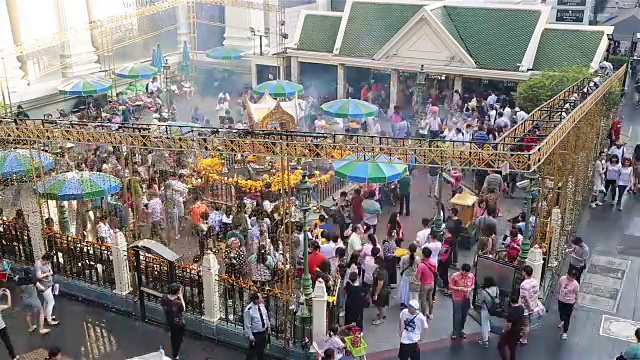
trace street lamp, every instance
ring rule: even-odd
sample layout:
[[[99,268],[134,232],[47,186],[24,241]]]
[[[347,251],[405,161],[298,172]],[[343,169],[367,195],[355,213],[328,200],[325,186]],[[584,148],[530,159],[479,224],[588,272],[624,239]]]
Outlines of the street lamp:
[[[311,209],[311,196],[313,185],[308,180],[308,174],[306,171],[302,173],[302,180],[296,185],[297,195],[297,205],[303,216],[303,261],[304,271],[301,282],[302,288],[302,292],[306,300],[307,305],[309,305],[313,293],[312,280],[309,272],[308,255],[309,240],[308,235],[308,231],[306,231],[307,219],[308,214]]]
[[[164,80],[165,80],[165,90],[167,94],[167,103],[166,105],[168,110],[171,105],[171,90],[170,85],[169,78],[171,67],[167,58],[165,58],[163,64],[162,68]]]
[[[525,264],[531,247],[530,228],[530,222],[532,206],[533,192],[539,190],[538,185],[539,175],[535,172],[530,172],[525,174],[525,178],[528,182],[528,186],[526,186],[527,195],[524,204],[525,221],[523,235],[523,239],[519,256],[518,260],[520,264]]]

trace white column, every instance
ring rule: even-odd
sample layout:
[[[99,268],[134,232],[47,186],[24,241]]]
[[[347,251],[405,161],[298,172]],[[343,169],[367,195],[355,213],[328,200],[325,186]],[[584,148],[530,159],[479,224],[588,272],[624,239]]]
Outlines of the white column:
[[[132,290],[128,256],[127,242],[123,233],[115,229],[111,239],[111,247],[114,270],[115,282],[115,288],[114,292],[119,295],[123,295],[127,294]]]
[[[225,6],[225,31],[223,44],[226,46],[232,46],[240,48],[244,50],[249,54],[260,53],[260,39],[259,35],[253,36],[250,30],[252,27],[256,32],[256,34],[264,34],[265,28],[269,28],[269,23],[265,24],[265,20],[264,11],[257,9],[250,9],[242,7],[232,6]],[[262,36],[262,45],[263,53],[269,53],[269,36]],[[272,32],[276,29],[270,29]]]
[[[317,10],[320,11],[331,11],[331,0],[317,0],[316,5],[317,3]]]
[[[541,277],[544,260],[543,259],[543,253],[538,245],[534,245],[530,250],[526,262],[526,264],[531,266],[533,269],[533,276],[541,285],[543,282]]]
[[[58,18],[61,31],[68,31],[68,38],[63,44],[60,56],[63,77],[68,78],[92,73],[99,70],[100,66],[97,62],[98,58],[95,53],[96,49],[93,46],[91,40],[91,34],[88,28],[89,16],[87,4],[86,0],[57,0],[58,10]]]
[[[328,296],[326,290],[325,284],[322,279],[318,279],[315,285],[312,302],[312,339],[321,339],[327,332],[327,300]]]
[[[221,291],[216,280],[219,272],[219,265],[215,256],[211,251],[207,251],[203,257],[202,266],[204,305],[204,319],[215,323],[221,316],[219,302],[221,298],[219,292]]]
[[[345,83],[345,66],[342,64],[338,64],[337,67],[337,99],[344,99],[346,94]]]
[[[395,105],[397,105],[398,96],[399,84],[399,71],[397,70],[391,70],[390,89],[390,109],[393,109]]]
[[[462,76],[455,76],[454,79],[454,89],[452,90],[458,90],[462,95]]]
[[[180,4],[177,7],[177,38],[178,52],[181,53],[184,42],[190,43],[190,27],[189,10],[187,0],[182,0]]]
[[[298,57],[294,56],[293,56],[291,57],[290,58],[291,80],[292,82],[299,83],[300,79],[300,69]]]
[[[1,86],[4,88],[8,88],[10,92],[16,92],[22,89],[28,83],[23,78],[25,74],[20,68],[21,65],[17,58],[10,19],[6,0],[2,0],[0,3],[0,76],[6,84]]]

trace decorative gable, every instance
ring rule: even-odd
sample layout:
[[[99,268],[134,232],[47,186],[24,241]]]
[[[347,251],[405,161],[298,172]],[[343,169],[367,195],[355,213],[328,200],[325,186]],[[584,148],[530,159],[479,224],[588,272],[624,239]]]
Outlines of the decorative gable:
[[[418,67],[424,64],[428,64],[432,66],[446,66],[476,68],[473,60],[466,52],[432,15],[428,10],[423,9],[410,21],[373,57],[377,60],[381,60],[414,64]]]

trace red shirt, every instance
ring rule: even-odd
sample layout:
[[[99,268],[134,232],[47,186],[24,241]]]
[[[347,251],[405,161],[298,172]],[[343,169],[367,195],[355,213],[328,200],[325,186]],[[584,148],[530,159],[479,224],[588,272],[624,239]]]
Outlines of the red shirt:
[[[366,101],[367,101],[368,97],[369,90],[368,90],[366,86],[364,86],[361,90],[361,99],[359,100]]]
[[[421,285],[430,285],[435,283],[435,277],[436,265],[434,261],[430,259],[423,259],[417,267],[416,277],[421,281]]]
[[[460,271],[455,273],[450,277],[449,286],[452,293],[452,300],[457,301],[461,301],[469,298],[471,291],[475,286],[475,276],[470,273],[465,273]],[[463,287],[468,289],[469,291],[454,290],[455,287]]]
[[[612,135],[613,141],[617,141],[620,139],[621,131],[621,127],[622,121],[619,119],[617,119],[612,122],[611,126],[610,131]]]
[[[310,273],[314,273],[315,271],[326,257],[323,254],[318,251],[314,251],[308,256],[309,270]]]
[[[361,218],[364,216],[364,210],[362,204],[363,200],[364,200],[362,196],[358,195],[356,195],[352,197],[351,202],[351,209],[354,215],[355,215]]]

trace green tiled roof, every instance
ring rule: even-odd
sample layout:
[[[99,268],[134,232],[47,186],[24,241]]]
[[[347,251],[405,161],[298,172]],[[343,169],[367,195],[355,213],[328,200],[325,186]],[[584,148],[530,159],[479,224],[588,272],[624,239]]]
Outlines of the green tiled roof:
[[[541,15],[540,11],[532,10],[500,9],[493,8],[445,6],[443,8],[448,17],[439,10],[439,14],[433,13],[449,32],[460,44],[474,60],[479,68],[512,71],[517,71],[528,47],[532,36]]]
[[[594,31],[563,29],[544,29],[539,44],[533,66],[533,70],[549,70],[572,66],[589,66],[593,60],[604,35],[603,31]]]
[[[438,7],[431,11],[432,14],[445,29],[464,50],[467,51],[466,47],[456,28],[447,11],[444,7]]]
[[[353,2],[347,22],[341,46],[338,53],[343,56],[372,58],[423,6],[424,5],[404,4],[392,4],[360,2]]]
[[[333,53],[335,42],[338,34],[342,17],[325,15],[309,14],[304,16],[304,21],[298,42],[297,49],[307,51],[324,52]]]

